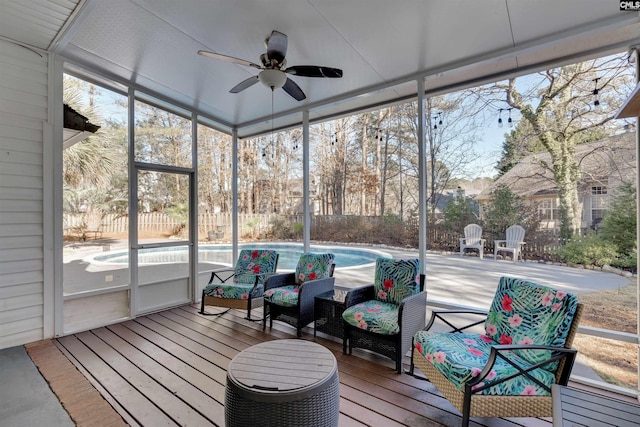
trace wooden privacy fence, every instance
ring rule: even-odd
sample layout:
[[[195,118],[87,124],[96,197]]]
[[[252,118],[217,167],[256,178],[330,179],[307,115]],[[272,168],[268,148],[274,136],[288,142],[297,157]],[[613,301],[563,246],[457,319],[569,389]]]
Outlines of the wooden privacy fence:
[[[352,243],[386,244],[418,248],[418,220],[412,219],[401,221],[396,217],[386,217],[347,215],[334,215],[330,216],[312,216],[310,233],[313,240]],[[240,237],[244,239],[292,238],[302,239],[302,229],[303,217],[299,215],[253,214],[239,214],[238,218]],[[128,234],[128,217],[115,214],[104,215],[87,213],[87,214],[64,214],[65,235],[82,237],[86,239],[99,238],[103,234],[111,236]],[[232,236],[232,214],[203,213],[198,215],[198,232],[200,240],[221,240],[230,241]],[[175,235],[185,228],[183,222],[178,218],[161,213],[143,213],[138,215],[138,229],[140,235]],[[524,258],[551,259],[553,251],[560,247],[560,239],[553,230],[542,230],[525,235]],[[454,232],[440,224],[427,224],[427,249],[454,251],[459,250],[459,238],[463,236],[462,230]],[[278,235],[271,227],[276,218],[280,224],[284,223],[292,230],[297,230],[286,236]],[[485,253],[493,253],[494,239],[504,239],[504,236],[493,236],[486,233],[482,236],[486,239]]]
[[[76,214],[70,214],[64,213],[63,218],[65,236],[73,236],[91,238],[97,238],[103,234],[112,235],[126,235],[128,231],[128,216],[116,214],[100,214],[96,213]],[[150,235],[154,234],[163,235],[172,235],[183,229],[185,223],[178,218],[161,213],[155,212],[138,214],[138,234]],[[213,238],[230,240],[232,231],[232,217],[231,213],[221,214],[206,213],[198,215],[198,233],[201,240],[209,239],[209,232],[213,232]],[[264,237],[269,232],[271,220],[279,215],[271,214],[240,214],[238,219],[240,235],[247,238],[257,238]]]

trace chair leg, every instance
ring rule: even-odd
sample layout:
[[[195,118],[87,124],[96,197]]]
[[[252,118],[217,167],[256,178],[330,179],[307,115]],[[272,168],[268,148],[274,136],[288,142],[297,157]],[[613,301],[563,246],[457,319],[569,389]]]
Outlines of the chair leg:
[[[410,359],[410,363],[408,373],[409,375],[414,376],[415,366],[413,360],[413,359],[415,348],[413,344],[413,340],[412,338],[411,354]]]
[[[470,419],[471,396],[471,387],[465,384],[465,389],[463,401],[463,410],[462,412],[463,416],[462,420],[461,427],[468,427]]]
[[[347,354],[347,350],[348,332],[348,328],[345,326],[343,326],[343,354],[345,355]]]
[[[252,320],[251,317],[252,304],[252,300],[251,296],[249,296],[247,304],[247,315],[246,319],[251,321]]]
[[[205,295],[204,290],[203,290],[201,302],[201,307],[199,312],[198,313],[205,316],[220,316],[225,314],[231,309],[228,309],[220,313],[208,313],[204,311],[205,307]]]
[[[263,308],[263,320],[262,318],[263,326],[263,332],[266,328],[266,320],[268,313],[267,314],[268,306],[268,305],[265,301]]]
[[[205,304],[205,294],[203,289],[202,293],[201,306],[199,313],[201,314],[205,314],[204,310]]]

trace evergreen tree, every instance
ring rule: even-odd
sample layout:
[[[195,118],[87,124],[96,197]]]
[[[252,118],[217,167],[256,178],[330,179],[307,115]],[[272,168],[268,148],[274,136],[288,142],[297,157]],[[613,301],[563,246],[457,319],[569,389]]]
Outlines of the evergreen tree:
[[[598,230],[599,237],[607,242],[615,244],[617,246],[619,254],[623,256],[631,256],[637,247],[636,236],[636,214],[637,210],[636,205],[636,190],[632,183],[624,183],[617,188],[614,196],[611,201],[609,210],[605,212],[602,222]]]

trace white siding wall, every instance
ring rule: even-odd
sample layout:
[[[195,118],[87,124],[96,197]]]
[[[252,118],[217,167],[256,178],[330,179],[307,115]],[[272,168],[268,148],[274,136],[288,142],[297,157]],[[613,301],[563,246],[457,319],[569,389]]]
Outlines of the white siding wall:
[[[48,73],[47,54],[41,56],[23,47],[0,40],[0,349],[43,339],[43,293],[43,126],[47,122],[48,92]]]

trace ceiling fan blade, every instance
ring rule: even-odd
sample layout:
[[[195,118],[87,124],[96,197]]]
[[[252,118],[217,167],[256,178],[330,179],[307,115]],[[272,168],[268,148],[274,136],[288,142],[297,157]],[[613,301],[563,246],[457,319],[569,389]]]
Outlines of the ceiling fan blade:
[[[271,34],[267,40],[267,57],[271,60],[276,60],[278,64],[282,63],[286,55],[288,43],[288,36],[278,31],[273,30]]]
[[[302,101],[302,100],[306,99],[306,96],[300,87],[291,79],[287,78],[286,82],[282,88],[291,96],[298,101]]]
[[[343,71],[340,69],[328,67],[320,66],[300,65],[302,66],[293,66],[286,69],[285,72],[294,75],[309,77],[339,78],[343,77]]]
[[[249,78],[241,82],[235,86],[230,90],[230,93],[238,93],[252,86],[258,82],[259,78],[256,74],[256,76],[249,77]]]
[[[198,54],[200,55],[228,62],[240,65],[252,67],[261,70],[263,67],[259,65],[250,61],[245,60],[237,58],[208,51],[200,50],[199,49]]]

